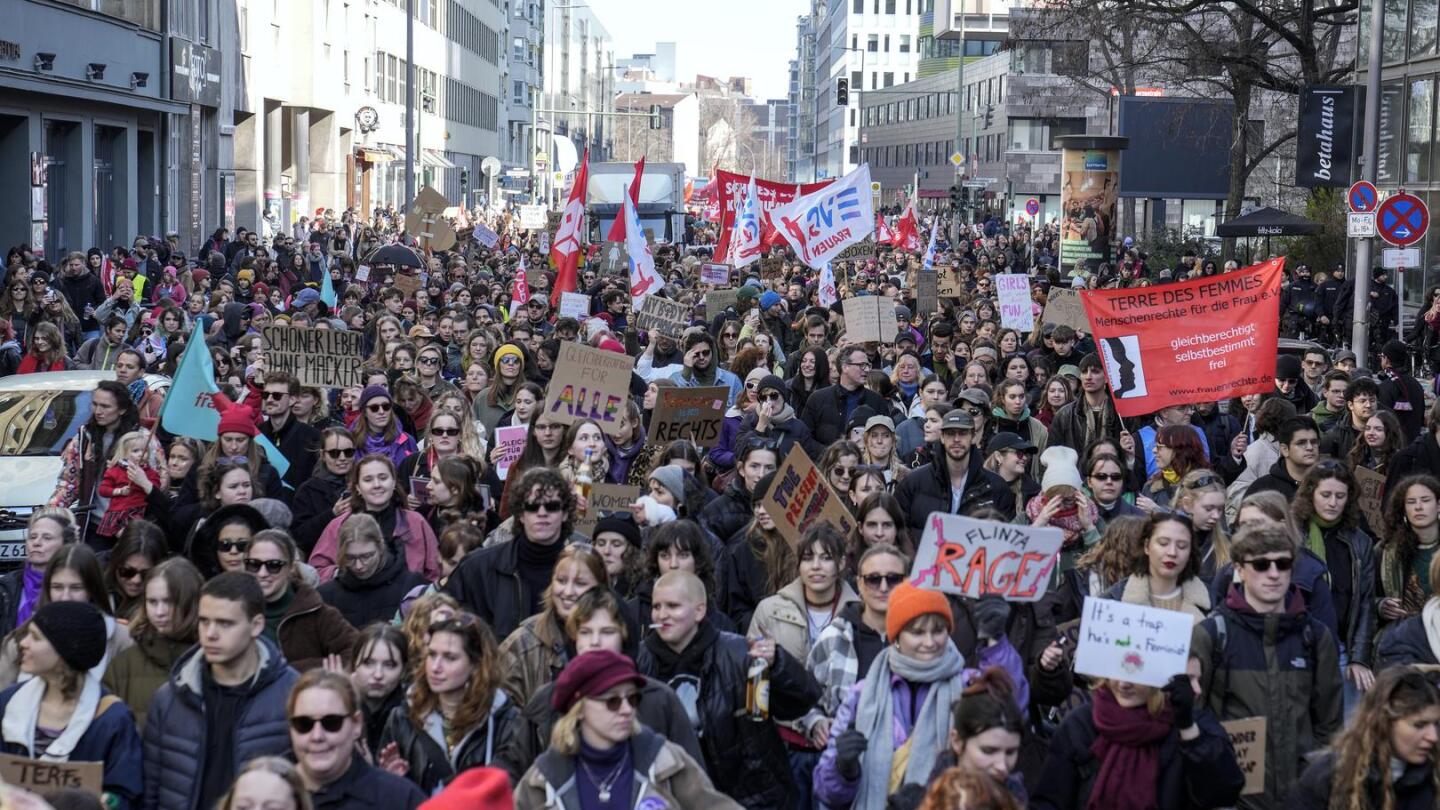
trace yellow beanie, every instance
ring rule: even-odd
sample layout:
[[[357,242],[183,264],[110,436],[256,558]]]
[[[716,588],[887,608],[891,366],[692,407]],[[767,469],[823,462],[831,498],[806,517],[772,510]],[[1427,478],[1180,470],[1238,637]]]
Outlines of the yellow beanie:
[[[524,365],[524,354],[518,347],[513,344],[507,343],[497,349],[493,358],[493,363],[494,373],[498,374],[499,366],[502,358],[506,356],[514,356],[518,358],[521,364],[522,370]]]

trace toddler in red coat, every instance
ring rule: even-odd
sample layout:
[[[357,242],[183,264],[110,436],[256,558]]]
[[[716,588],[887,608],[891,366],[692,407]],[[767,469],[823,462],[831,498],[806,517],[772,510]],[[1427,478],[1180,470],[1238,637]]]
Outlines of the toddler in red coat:
[[[96,532],[101,536],[113,538],[119,535],[131,518],[143,518],[146,509],[147,493],[131,479],[130,470],[137,469],[150,481],[152,488],[160,486],[159,472],[147,465],[149,436],[144,430],[126,433],[115,444],[109,465],[99,484],[99,494],[111,500]]]

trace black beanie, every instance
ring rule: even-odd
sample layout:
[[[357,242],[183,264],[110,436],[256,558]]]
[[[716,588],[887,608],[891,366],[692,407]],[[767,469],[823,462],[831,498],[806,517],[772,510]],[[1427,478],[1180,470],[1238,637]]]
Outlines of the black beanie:
[[[592,537],[598,537],[601,533],[610,532],[621,534],[629,544],[637,549],[643,547],[641,534],[638,526],[630,516],[617,514],[602,518],[597,522],[592,533]]]
[[[108,641],[106,624],[102,613],[94,606],[85,602],[64,601],[49,603],[39,608],[35,613],[32,620],[63,661],[77,672],[83,674],[100,663],[105,654]]]
[[[1292,355],[1281,355],[1277,358],[1275,379],[1299,379],[1301,375],[1301,363],[1299,358]]]
[[[752,507],[762,502],[767,494],[776,476],[776,472],[772,471],[760,478],[754,489],[750,494]]]
[[[1391,367],[1397,369],[1403,369],[1408,365],[1409,349],[1406,344],[1397,340],[1391,340],[1382,346],[1381,353],[1389,362]]]

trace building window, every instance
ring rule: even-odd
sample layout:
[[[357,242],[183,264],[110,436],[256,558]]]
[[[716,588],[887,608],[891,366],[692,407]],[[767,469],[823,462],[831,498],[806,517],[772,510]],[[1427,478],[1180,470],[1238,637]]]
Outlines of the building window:
[[[890,52],[890,35],[887,34],[883,36],[883,45],[882,50],[887,53]]]
[[[1406,182],[1425,182],[1431,179],[1431,154],[1434,140],[1435,100],[1435,78],[1429,78],[1411,80],[1409,86],[1408,123],[1406,146],[1406,163],[1405,176]]]
[[[525,85],[523,81],[512,81],[512,104],[523,105],[525,102]]]
[[[1085,134],[1085,118],[1013,118],[1008,120],[1008,128],[1005,151],[1059,151],[1054,139],[1059,136]]]
[[[1409,47],[1411,59],[1436,56],[1437,32],[1437,11],[1440,7],[1433,2],[1416,2],[1411,6],[1410,27],[1410,40]]]
[[[899,40],[899,53],[911,53],[911,35],[900,35]]]
[[[855,14],[864,14],[864,0],[853,0],[852,7],[852,12]]]
[[[1384,0],[1384,22],[1382,34],[1382,59],[1385,64],[1403,61],[1405,57],[1405,35],[1408,25],[1407,17],[1408,3],[1404,0]]]
[[[879,34],[869,34],[867,37],[867,51],[873,53],[879,52]]]
[[[896,12],[896,0],[885,0],[885,13],[893,16]]]
[[[894,72],[885,72],[883,75],[883,87],[888,88],[894,85]]]

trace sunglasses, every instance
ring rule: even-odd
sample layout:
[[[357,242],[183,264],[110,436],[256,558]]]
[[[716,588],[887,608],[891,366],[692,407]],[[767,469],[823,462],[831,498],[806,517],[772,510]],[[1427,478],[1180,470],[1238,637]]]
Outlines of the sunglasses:
[[[523,505],[524,511],[531,514],[538,513],[542,511],[553,513],[561,512],[563,508],[563,503],[560,499],[541,502],[529,502]]]
[[[883,586],[887,589],[892,589],[898,586],[905,579],[905,575],[897,573],[883,574],[866,574],[859,578],[867,587],[878,590]]]
[[[380,402],[376,403],[371,403],[366,406],[368,410],[373,413],[384,413],[389,412],[392,408],[392,404],[388,402]]]
[[[1124,475],[1120,473],[1092,473],[1091,478],[1095,480],[1106,482],[1118,482],[1123,481]]]
[[[419,363],[422,365],[431,366],[439,365],[440,361],[438,358],[431,356],[424,356],[419,359]]]
[[[261,560],[253,558],[246,558],[244,561],[244,566],[247,571],[251,573],[258,573],[262,568],[272,575],[278,573],[284,569],[290,563],[287,561],[274,559],[268,560]]]
[[[267,400],[278,401],[290,395],[288,391],[269,391],[264,392],[264,396]]]
[[[779,401],[783,401],[783,395],[776,392],[772,392],[760,396],[759,399],[764,402]]]
[[[608,698],[589,698],[603,704],[607,710],[613,713],[619,711],[623,703],[627,704],[633,709],[637,709],[641,701],[641,696],[639,692],[634,692],[624,695],[615,695]]]
[[[243,541],[219,541],[217,544],[217,550],[222,553],[245,552],[248,548],[250,544],[249,540]]]
[[[142,577],[149,573],[152,568],[134,568],[127,565],[117,569],[117,576],[121,579],[127,580],[132,579],[138,576]]]
[[[1294,559],[1289,557],[1277,559],[1261,558],[1244,561],[1248,565],[1255,571],[1259,573],[1264,573],[1268,572],[1273,564],[1278,571],[1283,572],[1290,571],[1294,564]]]
[[[459,428],[441,428],[431,427],[430,432],[432,436],[449,437],[460,435],[461,431]]]
[[[346,448],[331,448],[324,451],[331,459],[338,460],[353,456],[354,452],[354,447]]]
[[[304,735],[310,733],[318,723],[327,733],[337,733],[343,728],[347,715],[331,714],[318,717],[299,715],[290,718],[290,726],[296,733]]]

